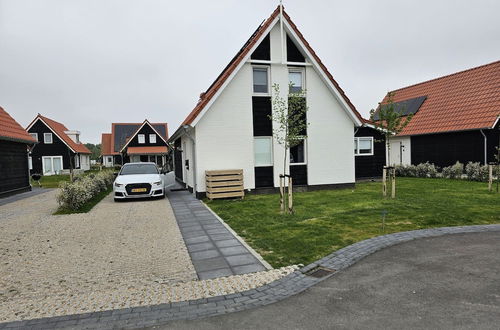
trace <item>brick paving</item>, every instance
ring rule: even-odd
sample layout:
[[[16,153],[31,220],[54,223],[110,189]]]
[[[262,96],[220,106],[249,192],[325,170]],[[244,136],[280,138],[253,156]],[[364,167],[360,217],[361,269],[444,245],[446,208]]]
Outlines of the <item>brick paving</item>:
[[[187,191],[167,191],[167,195],[173,210],[193,264],[198,276],[202,280],[233,275],[237,275],[262,271],[268,268],[239,240],[235,236],[204,204]]]
[[[482,226],[450,227],[412,231],[386,235],[373,238],[353,244],[337,251],[283,278],[261,287],[243,292],[203,299],[148,306],[74,315],[0,324],[0,329],[21,328],[30,327],[44,329],[64,328],[79,329],[97,328],[101,329],[124,328],[138,328],[164,324],[170,321],[183,319],[188,320],[240,311],[266,305],[271,304],[301,292],[314,285],[332,276],[363,258],[383,248],[420,238],[429,237],[436,237],[451,234],[483,232],[500,232],[500,225],[484,225]],[[319,266],[337,270],[332,275],[317,278],[304,274]]]

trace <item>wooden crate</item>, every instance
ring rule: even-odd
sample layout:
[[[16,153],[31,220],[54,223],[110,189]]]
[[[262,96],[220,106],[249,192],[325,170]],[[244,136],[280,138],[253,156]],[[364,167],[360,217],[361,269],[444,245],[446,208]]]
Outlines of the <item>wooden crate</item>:
[[[206,192],[207,198],[211,199],[222,198],[237,197],[244,198],[243,171],[241,168],[236,170],[217,170],[205,171],[206,179]]]

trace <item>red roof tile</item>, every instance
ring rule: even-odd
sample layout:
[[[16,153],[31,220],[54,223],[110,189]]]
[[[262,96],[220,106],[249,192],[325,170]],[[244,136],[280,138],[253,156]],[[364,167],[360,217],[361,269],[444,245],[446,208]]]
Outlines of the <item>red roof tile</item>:
[[[144,147],[128,147],[127,150],[127,154],[131,155],[133,154],[137,155],[138,154],[148,155],[161,154],[166,154],[167,152],[167,147],[165,146],[148,146]]]
[[[0,106],[0,139],[5,140],[9,140],[23,142],[28,144],[32,144],[36,143],[36,140],[32,138],[24,128],[18,123]]]
[[[112,152],[111,144],[112,134],[110,133],[104,133],[102,134],[101,145],[101,155],[112,155],[119,154],[116,152]]]
[[[500,116],[500,61],[492,63],[445,76],[393,91],[394,95],[393,101],[398,102],[421,96],[428,96],[410,122],[399,135],[413,135],[488,128],[492,128]],[[387,103],[387,95],[382,102]]]
[[[245,57],[251,49],[271,24],[275,18],[280,14],[280,7],[278,6],[267,20],[263,23],[249,40],[212,84],[205,93],[202,93],[199,102],[183,122],[182,125],[190,125],[203,109],[210,101],[225,82]],[[339,92],[344,100],[361,122],[363,120],[361,116],[347,97],[326,67],[321,61],[312,48],[292,21],[289,15],[283,10],[283,15],[308,50],[309,51],[330,80]]]
[[[33,123],[39,118],[47,125],[48,125],[51,130],[55,132],[55,134],[67,144],[74,152],[78,153],[87,154],[91,154],[91,152],[85,145],[81,143],[77,143],[70,138],[65,132],[68,130],[65,125],[56,121],[38,114]]]

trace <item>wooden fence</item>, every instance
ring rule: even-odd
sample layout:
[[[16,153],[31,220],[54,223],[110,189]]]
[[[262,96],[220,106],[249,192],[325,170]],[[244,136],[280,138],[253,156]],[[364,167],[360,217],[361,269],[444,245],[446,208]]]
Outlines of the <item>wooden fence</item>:
[[[206,190],[207,198],[212,199],[220,198],[239,197],[244,198],[243,171],[241,168],[236,170],[219,170],[205,171],[206,179]]]

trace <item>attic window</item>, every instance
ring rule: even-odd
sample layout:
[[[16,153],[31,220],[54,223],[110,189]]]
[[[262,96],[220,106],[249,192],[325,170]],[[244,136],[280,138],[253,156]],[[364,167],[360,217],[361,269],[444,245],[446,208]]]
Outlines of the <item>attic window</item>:
[[[138,134],[138,143],[140,144],[144,144],[145,142],[145,135],[143,134]]]
[[[38,142],[38,133],[29,133],[32,138]]]
[[[265,60],[269,61],[270,59],[270,41],[269,34],[268,34],[254,51],[251,56],[252,61],[253,60]]]
[[[52,133],[44,133],[44,143],[47,144],[52,144],[53,142],[53,140]]]
[[[149,142],[152,143],[156,143],[156,134],[150,134],[149,137]]]
[[[269,92],[269,78],[268,71],[269,73],[268,67],[253,67],[253,92],[256,94],[268,94]]]
[[[305,58],[292,40],[287,34],[286,46],[287,50],[287,61],[290,62],[305,62]]]

